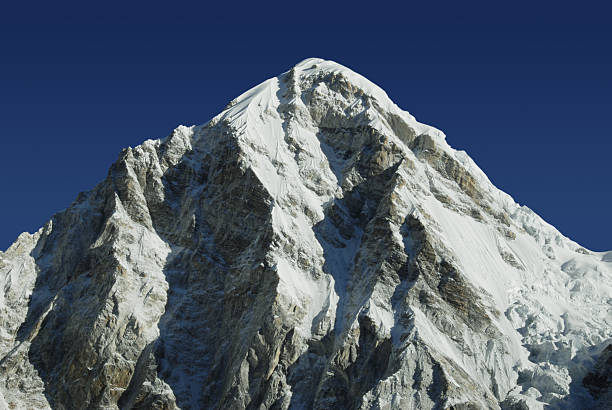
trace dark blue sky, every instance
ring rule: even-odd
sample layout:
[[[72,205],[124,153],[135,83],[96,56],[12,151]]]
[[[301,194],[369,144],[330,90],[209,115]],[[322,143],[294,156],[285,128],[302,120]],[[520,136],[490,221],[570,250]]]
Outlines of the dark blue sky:
[[[612,126],[609,121],[612,104],[612,30],[608,9],[582,2],[566,7],[559,3],[537,7],[515,3],[500,9],[498,3],[436,2],[430,6],[374,2],[362,7],[358,3],[306,2],[259,3],[196,6],[181,1],[164,5],[103,3],[95,9],[89,3],[28,3],[23,6],[0,5],[0,249],[5,249],[21,231],[36,231],[52,214],[68,206],[80,191],[89,190],[103,178],[122,147],[167,135],[177,124],[201,124],[221,110],[227,102],[255,84],[283,72],[306,56],[336,60],[379,84],[399,106],[409,111],[419,120],[444,130],[452,147],[466,150],[497,186],[534,210],[568,236],[594,251],[612,249],[612,161]]]

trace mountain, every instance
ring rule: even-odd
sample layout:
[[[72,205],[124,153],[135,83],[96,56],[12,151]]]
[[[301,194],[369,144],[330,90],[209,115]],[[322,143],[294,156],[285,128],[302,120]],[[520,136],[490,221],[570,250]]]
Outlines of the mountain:
[[[201,126],[180,126],[168,137],[123,150],[104,181],[77,199],[34,234],[23,233],[0,258],[0,408],[243,409],[370,409],[470,409],[609,408],[612,331],[612,254],[585,250],[494,186],[465,152],[452,150],[441,131],[423,124],[394,104],[378,86],[339,64],[319,59],[306,59],[281,76],[267,80],[233,100],[220,114]]]

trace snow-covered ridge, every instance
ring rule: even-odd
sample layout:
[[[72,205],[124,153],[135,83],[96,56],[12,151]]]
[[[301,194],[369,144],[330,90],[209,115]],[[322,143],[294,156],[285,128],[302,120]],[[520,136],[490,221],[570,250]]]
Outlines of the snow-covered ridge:
[[[461,164],[478,182],[482,190],[493,197],[496,205],[515,219],[540,242],[554,241],[572,249],[581,247],[564,236],[554,227],[547,223],[530,209],[515,202],[510,195],[496,188],[486,175],[464,151],[454,149],[447,144],[444,133],[434,127],[419,122],[407,111],[402,110],[388,96],[384,90],[363,76],[336,62],[319,58],[306,58],[291,69],[292,74],[301,78],[304,83],[311,83],[330,74],[340,75],[351,85],[358,88],[375,101],[379,111],[399,115],[417,135],[427,134],[434,138],[438,148],[446,152]],[[277,95],[283,80],[290,72],[286,72],[277,77],[269,79],[247,91],[231,101],[227,108],[210,122],[215,122],[225,118],[236,129],[244,128],[251,118],[264,118],[267,113],[276,112],[280,103]],[[393,134],[392,126],[374,110],[369,110],[371,125],[386,134]],[[278,136],[272,136],[273,141],[278,140]]]

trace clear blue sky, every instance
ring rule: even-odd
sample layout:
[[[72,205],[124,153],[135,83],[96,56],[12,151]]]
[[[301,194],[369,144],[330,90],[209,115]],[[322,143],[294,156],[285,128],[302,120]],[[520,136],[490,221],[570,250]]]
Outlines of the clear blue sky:
[[[122,147],[137,145],[145,139],[167,136],[177,124],[201,124],[217,113],[233,98],[255,84],[284,71],[307,56],[337,60],[383,87],[397,104],[423,121],[444,130],[451,146],[468,152],[497,186],[512,195],[517,202],[529,206],[566,235],[593,250],[612,250],[612,123],[612,28],[609,9],[582,1],[566,7],[559,3],[537,6],[503,2],[429,2],[431,6],[380,2],[366,4],[323,2],[252,2],[247,6],[234,2],[199,3],[169,2],[165,5],[101,2],[0,5],[0,249],[5,249],[21,231],[35,231],[54,213],[68,206],[80,191],[89,190],[104,177]]]

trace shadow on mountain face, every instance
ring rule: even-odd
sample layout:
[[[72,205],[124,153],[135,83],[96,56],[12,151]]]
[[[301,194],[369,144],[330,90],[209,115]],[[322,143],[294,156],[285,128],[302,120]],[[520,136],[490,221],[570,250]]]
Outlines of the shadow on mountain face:
[[[308,349],[288,368],[288,381],[293,390],[292,408],[308,408],[319,402],[344,408],[358,408],[363,396],[397,367],[392,361],[394,354],[391,339],[380,336],[375,323],[362,312],[364,300],[369,300],[374,290],[374,286],[385,273],[380,264],[389,256],[392,249],[381,237],[385,212],[383,199],[389,190],[400,163],[377,172],[368,167],[369,158],[377,154],[375,144],[368,150],[357,153],[330,144],[329,133],[338,132],[345,134],[366,132],[370,130],[324,129],[318,135],[323,151],[330,160],[339,184],[343,182],[342,161],[353,166],[366,176],[362,182],[343,192],[343,197],[334,199],[325,207],[324,218],[313,227],[316,239],[322,247],[325,259],[324,272],[332,276],[338,300],[334,325],[331,331],[319,340],[310,340]],[[348,334],[354,321],[359,323],[359,335],[356,345],[352,347]],[[343,351],[356,348],[355,355]],[[340,357],[356,357],[344,360]],[[404,265],[400,256],[398,263]]]
[[[260,325],[274,300],[277,278],[266,261],[265,254],[272,238],[271,231],[270,199],[266,191],[250,169],[243,170],[237,154],[236,141],[221,129],[203,131],[220,133],[210,137],[225,142],[215,144],[216,151],[210,153],[196,144],[177,164],[166,171],[163,177],[164,200],[160,203],[149,202],[154,230],[171,248],[163,270],[169,286],[165,311],[158,324],[160,335],[142,360],[146,364],[137,369],[131,385],[121,397],[119,405],[135,408],[147,408],[153,403],[167,401],[169,397],[160,385],[164,382],[173,392],[178,406],[185,409],[232,406],[232,400],[237,397],[231,376],[236,373],[249,347],[248,341],[253,340],[260,330]],[[257,394],[258,384],[264,383],[254,370],[250,378],[253,396]],[[149,384],[157,385],[157,389],[149,389]]]
[[[17,351],[23,343],[30,343],[28,356],[23,358],[33,365],[44,384],[44,394],[52,409],[62,404],[87,403],[97,400],[87,393],[90,389],[95,391],[95,379],[91,374],[101,370],[100,363],[91,363],[92,352],[97,348],[91,338],[96,322],[104,310],[109,299],[115,276],[121,268],[112,254],[112,240],[94,244],[105,229],[105,222],[114,207],[108,198],[106,188],[101,184],[90,192],[80,194],[71,207],[55,215],[45,227],[35,247],[30,254],[36,265],[36,281],[29,301],[27,314],[17,333]],[[80,377],[67,383],[62,376],[78,368],[91,370],[79,373]]]
[[[122,407],[142,408],[161,401],[173,401],[170,389],[176,393],[177,404],[183,408],[199,408],[211,397],[228,400],[233,396],[228,378],[248,347],[240,343],[257,333],[256,325],[272,302],[277,278],[266,264],[264,252],[271,239],[269,197],[251,170],[243,171],[236,157],[235,141],[230,138],[210,157],[201,152],[189,152],[166,171],[162,179],[164,196],[160,199],[143,187],[154,230],[171,248],[163,270],[169,287],[165,312],[159,323],[159,338],[145,345],[133,359],[132,367],[119,369],[110,357],[105,356],[106,345],[142,337],[135,317],[125,324],[125,332],[120,336],[115,332],[118,301],[112,293],[117,275],[129,274],[114,255],[122,227],[110,221],[119,197],[125,207],[134,199],[121,185],[121,173],[128,172],[122,158],[113,167],[106,181],[87,194],[82,194],[70,208],[54,216],[51,228],[46,229],[31,255],[36,260],[37,276],[26,317],[17,333],[18,345],[30,342],[29,359],[45,386],[44,393],[51,407],[80,405],[94,407],[102,405],[110,385],[126,390],[117,398]],[[256,312],[250,312],[252,304],[262,307]],[[160,155],[168,147],[161,146]]]

